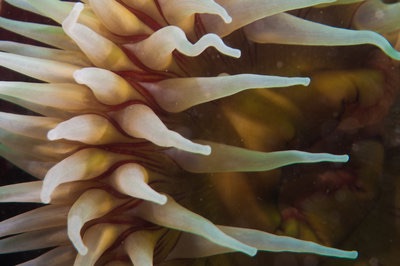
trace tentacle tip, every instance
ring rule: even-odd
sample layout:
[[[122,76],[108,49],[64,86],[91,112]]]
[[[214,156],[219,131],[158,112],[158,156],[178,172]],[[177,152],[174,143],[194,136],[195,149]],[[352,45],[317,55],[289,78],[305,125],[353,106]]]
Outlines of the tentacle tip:
[[[160,205],[165,205],[167,203],[168,199],[165,195],[160,195],[157,200],[156,203]]]
[[[75,4],[73,8],[78,11],[81,12],[84,8],[84,4],[80,2],[79,2],[75,3]]]
[[[78,245],[80,246],[78,247],[79,246],[75,246],[75,248],[81,256],[83,256],[87,255],[88,252],[88,248],[82,243]]]
[[[311,81],[311,79],[309,78],[304,78],[304,80],[302,84],[304,86],[309,86],[309,85]]]
[[[51,198],[49,194],[42,191],[41,196],[40,194],[40,198],[42,202],[42,203],[47,204],[49,204],[51,202]]]
[[[338,158],[338,162],[348,162],[350,158],[349,155],[345,154],[346,155],[339,155]]]
[[[353,259],[359,258],[358,257],[358,252],[356,251],[349,251],[348,258]]]
[[[223,16],[223,19],[226,24],[228,24],[232,22],[232,17],[228,15],[224,15],[226,16]]]
[[[202,149],[200,150],[199,151],[200,154],[205,155],[207,156],[211,154],[212,151],[211,146],[207,145],[202,145]]]
[[[240,58],[241,56],[241,50],[237,49],[233,49],[231,55],[232,57],[236,58]]]
[[[79,84],[83,84],[82,75],[82,69],[77,69],[79,70],[75,70],[73,73],[73,77],[75,81]]]
[[[68,236],[70,240],[73,244],[78,253],[83,256],[87,254],[88,253],[88,249],[86,245],[84,244],[80,234],[81,229],[83,224],[81,218],[75,215],[70,216],[72,217],[68,217]]]
[[[258,252],[257,248],[251,247],[246,251],[246,254],[252,257],[254,257],[257,253]]]
[[[51,196],[54,190],[54,186],[53,188],[52,184],[49,184],[49,179],[44,178],[40,194],[40,200],[45,204],[49,204],[51,201]]]
[[[80,250],[78,250],[78,253],[83,256],[87,255],[88,251],[88,248],[86,246],[82,246],[84,247],[80,248]]]
[[[358,257],[358,252],[356,251],[340,251],[340,254],[336,254],[332,256],[335,257],[347,259],[357,259]]]
[[[340,155],[328,154],[328,158],[327,158],[328,160],[327,161],[335,163],[344,163],[348,162],[350,158],[349,155],[345,154],[344,155]]]
[[[71,31],[75,23],[77,23],[78,18],[80,14],[83,10],[84,8],[84,4],[80,2],[76,2],[78,3],[75,3],[71,12],[66,19],[62,22],[62,26],[63,28],[67,33]]]
[[[51,141],[53,141],[59,139],[59,137],[55,129],[51,129],[53,130],[48,131],[47,135],[47,139]]]

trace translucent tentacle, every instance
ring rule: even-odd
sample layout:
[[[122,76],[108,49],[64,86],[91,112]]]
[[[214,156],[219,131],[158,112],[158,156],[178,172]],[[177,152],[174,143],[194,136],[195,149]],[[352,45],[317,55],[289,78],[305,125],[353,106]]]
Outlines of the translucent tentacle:
[[[131,260],[134,265],[143,266],[153,266],[153,260],[154,250],[159,236],[158,232],[150,231],[137,231],[132,233],[125,239],[124,248]]]
[[[94,265],[100,257],[114,242],[121,233],[121,232],[127,228],[127,226],[120,225],[106,224],[96,224],[88,229],[84,234],[83,241],[88,248],[88,253],[84,255],[78,253],[78,254],[75,260],[74,265],[81,265],[90,266]]]
[[[74,42],[66,35],[61,27],[27,22],[22,22],[0,17],[0,27],[5,29],[35,40],[61,49],[70,50],[78,50],[78,48]]]
[[[149,180],[148,172],[145,168],[138,164],[132,163],[121,165],[111,176],[111,181],[113,185],[116,190],[122,193],[133,197],[150,201],[161,205],[165,204],[167,200],[166,196],[159,193],[154,190],[147,184]]]
[[[69,206],[49,205],[26,212],[5,220],[0,223],[0,237],[26,232],[38,230],[65,225],[66,225],[66,219],[69,208]]]
[[[149,28],[142,22],[131,12],[118,2],[114,0],[90,0],[89,2],[95,13],[100,18],[102,22],[110,31],[119,35],[130,35],[151,34],[152,30]]]
[[[390,57],[396,60],[400,60],[400,52],[394,49],[384,37],[372,31],[342,29],[321,24],[305,20],[286,13],[282,13],[263,19],[245,27],[246,37],[255,42],[262,43],[277,43],[284,44],[307,45],[319,45],[324,46],[372,44],[378,47]]]
[[[0,156],[4,158],[25,171],[35,177],[42,179],[45,175],[48,170],[53,166],[54,166],[55,162],[51,161],[43,161],[36,158],[31,155],[28,155],[24,153],[10,148],[0,143]]]
[[[123,0],[121,1],[127,5],[127,6],[140,10],[151,17],[155,20],[161,25],[164,25],[165,23],[164,19],[163,19],[158,10],[157,6],[154,1],[142,0]]]
[[[162,28],[154,33],[148,38],[138,43],[125,45],[125,47],[134,53],[140,60],[143,63],[150,68],[157,70],[167,70],[173,59],[172,52],[176,50],[183,54],[193,57],[198,55],[209,47],[214,47],[220,52],[226,55],[237,58],[240,57],[240,50],[231,48],[225,45],[222,40],[216,34],[208,34],[201,37],[197,42],[193,44],[188,41],[184,32],[179,28],[175,26],[169,26]]]
[[[50,0],[22,0],[24,1],[18,0],[6,0],[11,4],[18,7],[40,15],[48,17],[61,24],[61,22],[68,14],[72,9],[73,3],[58,0],[54,1]]]
[[[41,202],[40,198],[40,194],[42,186],[42,181],[35,181],[31,182],[27,182],[8,185],[0,187],[0,202],[30,202],[39,203]]]
[[[259,88],[263,88],[284,87],[296,85],[302,85],[306,86],[310,83],[310,78],[291,78],[274,76],[270,76],[247,74],[239,74],[239,75],[212,77],[208,78],[182,78],[168,79],[155,83],[141,83],[152,95],[163,109],[170,112],[181,112],[193,106],[203,103],[208,102],[237,93],[244,90]]]
[[[100,217],[104,215],[113,209],[119,202],[114,199],[110,194],[102,190],[98,189],[89,190],[80,196],[78,200],[73,204],[68,214],[68,234],[69,238],[79,253],[79,254],[84,255],[88,254],[89,249],[88,248],[81,237],[81,230],[84,224],[89,221]]]
[[[0,139],[2,144],[13,150],[27,155],[32,154],[32,158],[34,158],[45,161],[48,160],[48,161],[59,160],[67,153],[73,152],[77,147],[76,145],[67,143],[62,143],[58,142],[50,143],[47,141],[36,139],[34,139],[20,135],[14,134],[0,129]]]
[[[5,2],[14,6],[21,9],[37,14],[41,14],[26,0],[5,0]]]
[[[358,254],[356,251],[346,251],[334,248],[324,246],[311,242],[284,236],[278,236],[257,230],[242,228],[223,226],[218,226],[219,229],[242,242],[257,248],[259,250],[274,252],[285,252],[308,253],[316,254],[326,256],[353,259],[357,258]],[[231,249],[213,244],[198,236],[185,233],[183,233],[174,249],[169,255],[168,259],[181,258],[194,258],[210,256],[220,254],[234,252]],[[195,242],[196,249],[191,248],[194,244]]]
[[[28,10],[30,11],[34,11],[39,14],[50,18],[59,23],[60,24],[68,15],[71,11],[73,7],[73,3],[69,2],[62,1],[56,0],[57,1],[51,0],[25,0],[25,2],[32,7]],[[14,0],[10,1],[13,2],[17,2]]]
[[[85,66],[91,65],[90,61],[87,58],[82,52],[78,51],[72,51],[62,50],[50,48],[41,47],[32,45],[9,41],[0,41],[0,50],[6,52],[24,56],[31,57],[39,58],[72,64],[72,65]]]
[[[117,105],[129,100],[140,100],[145,101],[144,97],[137,92],[125,79],[111,71],[105,69],[97,68],[82,68],[82,69],[75,71],[73,75],[74,78],[77,83],[86,85],[92,90],[96,97],[99,101],[105,104],[112,105]]]
[[[50,18],[60,24],[66,19],[73,8],[74,4],[73,2],[58,1],[50,0],[25,0],[42,15]],[[85,25],[101,35],[114,40],[115,36],[109,32],[105,26],[101,22],[93,13],[93,11],[89,8],[85,8],[82,12],[79,17],[79,22]]]
[[[190,172],[200,173],[219,172],[233,172],[256,171],[266,171],[287,165],[299,163],[312,163],[328,161],[329,162],[347,162],[349,158],[347,155],[334,155],[326,153],[311,153],[293,150],[272,152],[264,153],[265,152],[254,151],[232,146],[204,141],[198,141],[202,143],[209,145],[213,151],[210,156],[201,156],[174,149],[167,150],[166,153],[172,157],[182,168]]]
[[[74,248],[69,245],[64,245],[66,246],[60,246],[49,251],[40,256],[35,258],[35,259],[27,261],[18,265],[19,266],[25,266],[46,265],[59,266],[72,265],[76,256],[76,252]]]
[[[53,141],[63,139],[82,142],[88,144],[97,145],[120,142],[131,142],[132,140],[121,134],[109,121],[109,120],[101,116],[92,114],[87,114],[74,117],[70,119],[60,123],[54,126],[53,129],[49,130],[47,135],[48,139]]]
[[[86,179],[91,179],[103,173],[124,156],[115,154],[94,148],[87,148],[79,151],[66,158],[58,163],[48,171],[43,181],[43,187],[41,193],[42,202],[49,203],[51,199],[51,195],[56,187],[63,183]]]
[[[35,104],[44,108],[50,107],[52,108],[70,112],[87,111],[95,109],[104,109],[104,107],[96,101],[90,91],[84,86],[68,83],[39,83],[17,82],[12,82],[0,81],[0,98],[4,98],[7,100],[9,96],[14,99],[18,99]]]
[[[321,8],[334,5],[341,5],[352,4],[367,1],[365,0],[337,0],[335,1],[330,3],[322,4],[316,6],[314,7]]]
[[[154,112],[148,106],[140,104],[133,104],[120,111],[113,115],[123,130],[130,135],[137,138],[143,138],[150,141],[155,144],[162,147],[175,147],[179,149],[198,154],[208,155],[212,152],[209,146],[205,145],[196,144],[177,133],[168,129]]]
[[[134,211],[135,214],[144,219],[159,225],[178,230],[183,231],[202,236],[210,241],[222,246],[228,247],[234,250],[253,256],[256,254],[256,249],[248,245],[242,243],[233,238],[230,237],[218,229],[213,223],[199,215],[192,212],[179,205],[169,196],[166,205],[160,205],[149,202],[144,202],[137,207]]]
[[[10,237],[1,239],[0,242],[0,254],[4,254],[9,253],[25,251],[34,250],[62,245],[68,243],[68,239],[66,230],[65,226],[61,226],[63,227],[58,227],[25,233]]]
[[[65,82],[74,82],[73,77],[73,72],[79,69],[77,66],[71,64],[50,60],[31,57],[24,56],[8,53],[0,52],[0,63],[2,66],[21,73],[22,74],[44,81],[49,82],[56,82],[60,83]]]
[[[0,112],[0,128],[13,133],[24,136],[43,140],[47,139],[46,135],[49,130],[54,127],[58,123],[62,121],[56,118],[44,117],[24,115],[9,113]]]
[[[232,22],[232,19],[223,7],[222,7],[214,1],[210,0],[162,0],[158,2],[161,7],[163,14],[171,25],[177,26],[187,33],[191,33],[193,31],[194,21],[194,15],[203,13],[217,15],[226,23]]]
[[[65,32],[72,38],[91,61],[96,66],[109,69],[116,71],[129,70],[137,69],[120,48],[111,41],[97,33],[85,25],[78,23],[78,19],[84,7],[82,3],[76,3],[73,9],[65,20],[63,21],[62,26]]]
[[[257,20],[270,16],[286,11],[312,6],[323,3],[335,2],[335,0],[299,0],[295,1],[289,0],[271,0],[267,1],[263,0],[253,0],[250,5],[246,0],[219,0],[218,3],[225,8],[227,12],[233,19],[231,23],[227,24],[218,17],[209,15],[202,15],[202,20],[208,32],[212,32],[222,37],[227,35],[240,28]]]

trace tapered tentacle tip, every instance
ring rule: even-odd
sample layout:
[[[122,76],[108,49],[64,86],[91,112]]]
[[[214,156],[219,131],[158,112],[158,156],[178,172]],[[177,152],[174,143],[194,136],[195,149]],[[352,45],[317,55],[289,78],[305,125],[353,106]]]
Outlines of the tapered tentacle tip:
[[[81,226],[82,228],[82,223],[81,219],[77,216],[73,216],[68,218],[68,235],[75,248],[76,248],[79,254],[84,256],[88,253],[88,249],[85,244],[84,244],[80,234]]]
[[[205,155],[207,156],[211,154],[212,150],[210,146],[208,145],[202,145],[198,144],[199,149],[196,151],[200,154]]]
[[[43,180],[42,189],[41,188],[40,198],[43,204],[48,204],[51,202],[51,198],[54,191],[58,185],[55,177],[50,175],[50,178],[48,177]]]
[[[230,51],[229,55],[232,57],[236,58],[240,58],[241,56],[241,50],[237,49],[232,49],[234,48],[230,49]]]
[[[227,14],[225,15],[224,15],[223,19],[225,23],[229,24],[230,23],[232,22],[232,17]]]
[[[84,8],[84,4],[80,2],[78,2],[74,4],[74,9],[80,12],[81,10],[82,12]]]
[[[74,70],[73,77],[77,83],[82,84],[84,84],[83,73],[82,69],[79,69],[75,71]]]
[[[347,259],[351,259],[353,260],[358,258],[358,252],[356,251],[351,251],[341,250],[333,248],[328,248],[332,250],[330,254],[329,252],[326,254],[324,255],[340,258]]]
[[[41,202],[45,204],[49,204],[51,201],[51,197],[49,191],[50,190],[42,189],[40,196],[40,198]]]
[[[47,136],[48,139],[52,141],[60,139],[59,138],[59,137],[57,133],[57,130],[55,129],[51,129],[53,130],[48,131]]]
[[[257,254],[258,250],[255,248],[249,248],[245,251],[246,253],[246,254],[253,257]]]
[[[348,162],[350,158],[348,154],[339,155],[328,153],[321,153],[319,154],[309,154],[310,158],[314,157],[316,159],[321,162],[325,161],[327,162],[340,163],[344,163]]]
[[[118,168],[112,176],[111,181],[114,188],[118,191],[124,194],[141,199],[156,203],[157,204],[162,205],[166,204],[168,197],[165,195],[157,192],[148,185],[149,177],[148,171],[145,168],[138,164],[130,163],[131,164],[126,164]]]
[[[349,155],[345,154],[346,155],[333,155],[335,156],[331,159],[334,159],[331,161],[336,162],[344,162],[342,163],[348,162],[350,158]]]
[[[206,156],[210,155],[212,151],[211,147],[208,145],[201,144],[189,141],[186,141],[185,139],[181,139],[183,140],[177,144],[181,144],[172,146],[184,151],[186,151],[194,154],[198,154]]]
[[[160,205],[165,205],[167,203],[168,199],[166,196],[161,194],[161,195],[156,196],[158,197],[154,197],[154,202]]]
[[[184,139],[178,144],[182,144],[180,145],[176,145],[172,146],[175,147],[181,150],[189,152],[194,154],[198,154],[206,156],[208,156],[211,154],[212,150],[211,146],[207,145],[200,144],[193,142],[189,141],[185,141],[185,139]]]
[[[358,257],[358,252],[356,251],[349,251],[348,253],[348,257],[346,258],[353,259],[359,258]]]
[[[311,81],[311,79],[309,78],[303,78],[303,82],[300,84],[304,86],[309,86],[309,85]]]

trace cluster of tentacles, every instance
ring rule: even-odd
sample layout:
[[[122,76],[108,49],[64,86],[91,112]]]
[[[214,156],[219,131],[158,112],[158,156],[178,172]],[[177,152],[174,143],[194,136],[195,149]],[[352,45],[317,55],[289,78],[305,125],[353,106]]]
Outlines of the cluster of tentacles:
[[[313,243],[251,229],[217,225],[180,204],[183,192],[175,175],[182,170],[192,173],[243,172],[266,171],[295,163],[346,162],[349,156],[295,151],[260,152],[195,138],[202,135],[192,129],[179,124],[179,114],[196,106],[251,89],[262,89],[309,85],[309,77],[285,77],[248,73],[230,73],[207,64],[201,54],[208,54],[209,58],[222,61],[241,57],[241,51],[224,44],[231,34],[240,30],[247,42],[260,44],[283,44],[337,46],[368,44],[376,46],[393,59],[400,60],[400,55],[381,34],[398,30],[398,5],[386,5],[376,1],[365,1],[353,19],[359,30],[337,28],[302,19],[286,11],[310,7],[363,2],[322,0],[315,1],[165,0],[88,0],[78,3],[53,0],[5,0],[9,4],[55,21],[51,25],[0,18],[0,27],[44,44],[37,45],[0,40],[0,65],[37,80],[33,82],[0,81],[0,98],[39,114],[25,115],[0,112],[0,155],[38,179],[37,181],[7,185],[0,188],[0,202],[40,202],[46,205],[3,221],[0,225],[0,254],[55,247],[46,253],[22,265],[118,265],[146,265],[178,258],[195,258],[240,251],[253,257],[258,250],[300,252],[347,258],[357,258],[357,252],[334,249]],[[371,25],[366,17],[378,10],[382,20]],[[210,73],[198,69],[210,67]]]

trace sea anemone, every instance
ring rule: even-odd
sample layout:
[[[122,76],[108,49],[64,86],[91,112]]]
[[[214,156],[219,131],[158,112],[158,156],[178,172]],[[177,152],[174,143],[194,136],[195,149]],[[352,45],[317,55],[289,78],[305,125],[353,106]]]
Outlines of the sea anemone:
[[[257,251],[309,253],[355,260],[357,251],[346,251],[295,238],[264,232],[277,231],[279,216],[265,204],[256,202],[255,186],[261,190],[270,170],[290,165],[321,162],[324,169],[338,169],[350,159],[346,154],[331,154],[343,150],[329,148],[331,153],[314,153],[335,140],[321,141],[307,152],[287,148],[294,147],[310,147],[323,133],[315,133],[316,117],[334,117],[337,123],[328,132],[353,132],[382,120],[394,100],[397,91],[387,89],[389,80],[382,67],[379,72],[371,69],[324,72],[331,62],[311,64],[293,53],[289,61],[274,60],[271,52],[281,48],[288,54],[303,46],[356,47],[360,58],[378,49],[380,58],[385,58],[386,66],[397,67],[393,61],[400,60],[400,54],[389,41],[395,45],[398,37],[400,4],[387,4],[372,0],[341,1],[323,0],[308,1],[224,0],[87,0],[77,3],[54,0],[5,0],[9,4],[29,12],[32,22],[0,17],[0,28],[25,36],[24,41],[0,40],[0,65],[21,74],[18,80],[0,81],[1,99],[26,109],[0,113],[0,155],[38,180],[5,185],[0,188],[0,202],[39,203],[39,207],[0,222],[0,253],[10,253],[45,249],[44,253],[20,265],[177,265],[179,259],[205,258],[219,254],[239,252],[255,257]],[[343,7],[353,12],[348,26],[326,25],[303,14],[313,10],[322,11]],[[317,97],[324,95],[323,101],[304,105],[306,95],[319,90]],[[344,175],[326,171],[322,177],[330,182]],[[331,91],[338,80],[345,89]],[[373,115],[367,121],[361,116],[368,111]],[[346,109],[349,103],[356,104],[351,113]],[[248,185],[253,175],[258,185]],[[372,13],[375,17],[374,23],[367,19]],[[286,209],[285,218],[293,213]],[[295,105],[302,101],[302,109]]]

